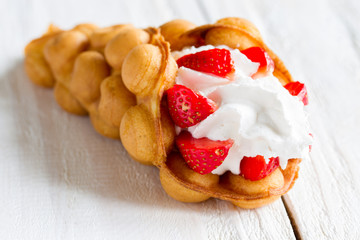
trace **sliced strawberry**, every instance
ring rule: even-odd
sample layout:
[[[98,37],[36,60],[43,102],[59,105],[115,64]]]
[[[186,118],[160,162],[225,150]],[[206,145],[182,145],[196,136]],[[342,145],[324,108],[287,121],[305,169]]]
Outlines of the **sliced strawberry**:
[[[203,120],[216,110],[217,106],[213,101],[205,97],[182,85],[175,85],[167,91],[167,98],[169,110],[171,116],[175,124],[182,128],[186,128],[194,125],[198,123]]]
[[[185,55],[177,60],[178,68],[183,66],[201,72],[213,74],[221,77],[225,77],[234,70],[233,64],[230,51],[226,49],[222,49],[214,48],[215,49],[206,50],[192,54]]]
[[[228,154],[228,152],[234,141],[231,139],[224,141],[214,141],[207,138],[201,138],[197,139],[192,137],[191,133],[184,131],[176,138],[176,143],[182,155],[189,167],[198,173],[202,174],[207,174],[211,172],[219,166],[224,160]]]
[[[251,77],[255,78],[272,73],[274,70],[274,62],[265,50],[259,47],[252,47],[241,51],[241,53],[242,53],[247,56],[247,58],[251,60],[252,62],[256,62],[260,64],[258,71]]]
[[[308,98],[307,91],[305,85],[306,84],[301,83],[297,81],[298,82],[291,82],[285,85],[284,87],[288,90],[290,94],[294,96],[298,96],[300,100],[301,101],[305,104],[303,105],[308,105]]]
[[[270,158],[268,163],[267,165],[263,156],[258,155],[255,157],[245,157],[241,160],[240,167],[240,173],[244,178],[252,181],[256,181],[261,179],[267,176],[271,173],[278,167],[279,167],[279,157],[274,158]]]

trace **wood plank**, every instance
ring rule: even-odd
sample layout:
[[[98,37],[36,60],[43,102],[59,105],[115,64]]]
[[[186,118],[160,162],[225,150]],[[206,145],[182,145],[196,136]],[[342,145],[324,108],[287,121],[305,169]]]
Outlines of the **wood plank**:
[[[156,1],[153,6],[149,1],[74,1],[66,0],[61,2],[51,1],[6,1],[6,12],[0,16],[0,20],[10,24],[0,24],[0,30],[7,35],[2,43],[3,51],[0,57],[0,127],[1,131],[0,144],[2,151],[0,158],[0,201],[2,205],[0,213],[0,234],[3,239],[90,239],[112,239],[125,236],[127,238],[214,239],[294,239],[291,226],[281,201],[257,210],[241,210],[226,202],[214,199],[200,204],[186,204],[175,201],[168,197],[161,188],[157,168],[141,165],[131,160],[119,142],[99,136],[93,129],[88,118],[71,115],[63,111],[55,102],[52,91],[34,86],[28,80],[23,70],[21,59],[23,48],[28,41],[42,33],[50,21],[67,29],[80,22],[93,22],[103,26],[120,22],[131,22],[138,26],[158,25],[172,17],[167,12],[172,12],[177,16],[188,19],[200,24],[206,20],[198,4],[191,7],[176,2]]]

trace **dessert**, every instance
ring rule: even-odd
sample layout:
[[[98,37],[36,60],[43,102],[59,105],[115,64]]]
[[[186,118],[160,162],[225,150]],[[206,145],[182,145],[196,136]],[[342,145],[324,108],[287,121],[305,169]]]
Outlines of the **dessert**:
[[[187,202],[200,202],[212,197],[222,199],[244,208],[260,207],[277,199],[291,188],[297,177],[299,163],[308,150],[311,141],[305,115],[302,110],[303,104],[308,104],[305,85],[294,81],[282,62],[263,42],[257,28],[247,20],[236,18],[226,18],[211,24],[198,27],[184,20],[175,20],[156,28],[139,29],[129,25],[118,25],[102,28],[89,24],[81,24],[70,30],[64,31],[52,26],[45,35],[29,43],[25,49],[25,68],[30,79],[36,84],[47,87],[53,87],[56,100],[63,109],[74,114],[89,115],[96,130],[103,135],[114,138],[120,138],[125,148],[133,159],[144,164],[154,165],[160,169],[160,180],[165,191],[176,200]]]

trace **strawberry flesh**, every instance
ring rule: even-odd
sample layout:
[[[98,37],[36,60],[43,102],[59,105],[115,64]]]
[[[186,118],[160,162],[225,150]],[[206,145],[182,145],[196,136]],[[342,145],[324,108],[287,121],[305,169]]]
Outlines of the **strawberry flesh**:
[[[228,154],[229,149],[230,149],[234,142],[232,139],[224,141],[214,141],[207,138],[201,138],[197,139],[192,137],[191,133],[184,131],[176,138],[176,144],[188,166],[196,172],[202,174],[202,175],[210,173],[220,165],[221,165],[224,160]]]
[[[284,87],[288,90],[291,95],[296,96],[302,101],[304,105],[308,105],[308,96],[307,91],[305,85],[306,84],[301,83],[297,81],[298,82],[291,82],[285,85]]]
[[[270,174],[278,167],[279,167],[279,157],[274,158],[270,158],[268,164],[266,164],[264,157],[260,155],[255,156],[257,157],[244,157],[241,162],[240,165],[240,173],[244,178],[252,181],[256,181],[262,179]]]
[[[216,76],[225,77],[232,72],[233,72],[234,68],[232,60],[230,51],[226,49],[222,49],[214,48],[215,49],[206,50],[191,54],[186,55],[178,59],[177,62],[179,68],[183,66],[184,67],[189,68],[193,70],[216,75]]]
[[[259,47],[252,47],[241,51],[241,53],[242,53],[247,56],[247,58],[251,60],[252,62],[256,62],[260,64],[258,70],[255,74],[252,75],[253,78],[257,78],[268,74],[273,72],[274,70],[274,62],[265,50]]]
[[[182,85],[175,85],[167,91],[167,98],[170,116],[171,116],[175,124],[182,128],[186,128],[194,125],[198,123],[206,118],[215,111],[217,107],[215,103],[211,100],[205,97]]]

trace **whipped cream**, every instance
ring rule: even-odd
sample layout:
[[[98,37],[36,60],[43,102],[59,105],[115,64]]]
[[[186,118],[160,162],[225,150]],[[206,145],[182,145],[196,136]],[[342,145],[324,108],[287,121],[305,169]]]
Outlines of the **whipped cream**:
[[[233,139],[234,143],[223,163],[211,172],[215,174],[222,174],[229,170],[234,174],[240,174],[240,162],[244,156],[253,157],[260,155],[264,156],[267,163],[271,157],[279,157],[281,168],[285,169],[289,158],[303,158],[307,156],[312,139],[309,135],[310,131],[306,113],[304,111],[304,106],[298,97],[291,95],[272,74],[255,80],[250,76],[257,71],[260,63],[253,63],[237,49],[231,49],[226,46],[217,46],[217,48],[224,48],[230,50],[232,59],[234,63],[235,73],[230,79],[195,71],[185,67],[180,67],[176,79],[176,84],[180,84],[192,89],[217,103],[218,109],[201,122],[187,129],[194,138],[206,137],[212,140],[222,140]],[[193,47],[172,53],[176,60],[185,55],[214,48],[214,46],[208,45],[197,48]]]

